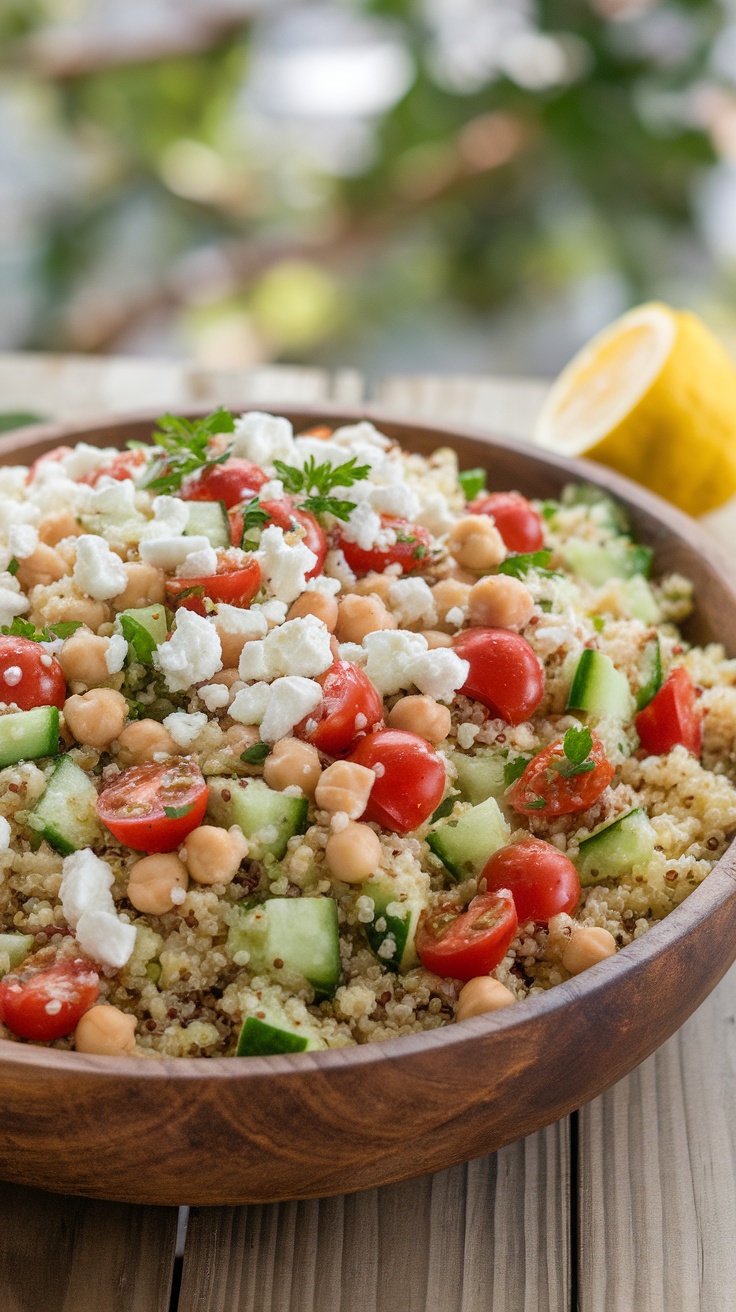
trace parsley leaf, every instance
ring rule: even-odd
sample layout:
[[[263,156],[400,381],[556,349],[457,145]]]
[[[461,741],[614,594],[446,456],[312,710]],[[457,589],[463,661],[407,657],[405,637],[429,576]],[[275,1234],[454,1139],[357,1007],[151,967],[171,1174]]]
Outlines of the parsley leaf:
[[[234,432],[234,419],[229,411],[221,408],[204,418],[191,421],[181,417],[166,414],[158,420],[158,428],[152,435],[156,448],[160,449],[141,482],[141,486],[160,493],[171,493],[179,490],[184,479],[191,474],[198,472],[206,473],[209,469],[224,462],[230,456],[230,448],[211,458],[208,452],[213,435]]]
[[[572,778],[578,775],[589,772],[595,769],[595,760],[589,759],[592,748],[592,736],[590,730],[586,727],[578,729],[572,727],[566,731],[563,741],[564,759],[558,759],[551,762],[551,769],[564,778]]]
[[[12,557],[7,566],[7,573],[13,576],[17,574],[17,573],[20,568],[20,562],[14,557]]]
[[[152,665],[152,657],[157,645],[149,631],[133,617],[123,613],[119,617],[122,635],[128,643],[129,648],[138,662],[143,665]]]
[[[443,800],[438,806],[430,818],[430,824],[445,818],[451,814],[454,808],[456,797],[451,795]]]
[[[272,749],[268,743],[259,742],[254,744],[243,752],[240,759],[247,764],[261,764],[270,753]]]
[[[486,471],[481,468],[474,468],[468,470],[459,472],[458,477],[458,481],[463,491],[466,501],[470,502],[475,499],[481,491],[485,490],[486,482]]]
[[[248,501],[243,507],[243,526],[240,547],[244,550],[256,550],[258,546],[258,538],[248,536],[253,531],[259,532],[270,519],[269,513],[262,508],[259,498],[255,496]]]
[[[164,813],[167,818],[177,819],[182,818],[189,814],[192,810],[195,803],[191,803],[180,807],[163,807]]]
[[[531,553],[522,553],[511,555],[499,565],[497,572],[517,578],[522,578],[532,569],[547,577],[557,577],[557,572],[548,570],[547,567],[551,558],[551,551],[546,549]]]
[[[530,761],[533,759],[531,755],[520,755],[508,762],[504,766],[504,782],[507,787],[520,778]]]
[[[0,632],[5,636],[19,636],[35,642],[50,642],[56,639],[66,639],[81,626],[81,622],[73,621],[56,623],[43,629],[36,629],[34,625],[18,616],[16,616],[10,625],[3,626]]]
[[[524,801],[524,808],[527,810],[540,810],[547,805],[546,799],[542,797],[538,797],[533,801]]]
[[[345,522],[357,503],[330,496],[333,489],[351,487],[355,482],[365,480],[370,475],[370,465],[357,465],[357,456],[340,465],[335,466],[328,462],[317,464],[314,457],[310,457],[302,469],[275,459],[274,467],[286,490],[291,495],[303,494],[304,499],[298,503],[300,508],[309,511],[317,516],[328,513]]]

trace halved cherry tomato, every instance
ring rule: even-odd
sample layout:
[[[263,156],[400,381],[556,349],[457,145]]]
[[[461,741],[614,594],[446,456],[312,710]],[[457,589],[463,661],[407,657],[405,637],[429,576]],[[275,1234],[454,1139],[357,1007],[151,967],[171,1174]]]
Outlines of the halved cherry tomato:
[[[293,529],[296,523],[306,530],[303,542],[315,555],[317,559],[313,568],[304,576],[308,579],[318,576],[322,570],[327,551],[327,545],[324,533],[316,518],[310,512],[296,506],[291,496],[280,500],[260,501],[260,508],[269,515],[269,522],[287,532]],[[234,546],[241,546],[243,535],[243,512],[238,506],[229,511],[231,530],[231,539]]]
[[[227,551],[218,554],[217,573],[209,576],[167,579],[165,586],[167,600],[172,608],[185,608],[202,615],[206,615],[205,597],[214,602],[222,602],[242,608],[248,607],[261,587],[262,576],[259,564],[254,556],[247,556],[240,553],[235,558]]]
[[[50,656],[40,644],[25,638],[9,636],[0,636],[0,702],[16,704],[20,710],[29,710],[41,706],[56,706],[62,710],[66,697],[66,680],[60,663],[54,656]]]
[[[18,969],[4,976],[0,982],[0,1017],[6,1026],[20,1038],[39,1041],[50,1041],[64,1036],[72,1032],[83,1014],[97,1001],[99,994],[99,975],[89,961],[79,958],[60,960],[49,965],[34,965],[31,958]]]
[[[260,488],[268,481],[265,473],[255,464],[245,459],[237,457],[231,457],[221,464],[213,466],[202,475],[194,476],[183,484],[179,495],[183,500],[222,501],[228,509],[255,496]]]
[[[571,861],[553,845],[535,838],[528,838],[500,849],[493,854],[484,868],[480,877],[489,892],[504,889],[510,890],[514,900],[519,922],[533,921],[546,924],[551,917],[563,912],[571,915],[580,900],[580,884],[577,870]]]
[[[544,541],[541,517],[528,500],[520,494],[512,492],[497,492],[482,495],[468,506],[468,512],[472,514],[484,514],[492,516],[496,526],[506,546],[511,552],[528,553],[541,549]]]
[[[664,684],[645,708],[635,716],[635,726],[639,735],[641,747],[650,755],[663,755],[669,753],[675,745],[682,744],[696,756],[700,755],[702,744],[702,719],[697,709],[697,696],[695,688],[686,670],[682,667],[676,667],[670,671]]]
[[[544,691],[544,673],[539,661],[529,643],[520,635],[505,629],[478,627],[463,631],[452,641],[456,654],[470,663],[470,669],[466,682],[460,690],[464,695],[479,701],[491,710],[494,715],[515,726],[532,716],[541,702]]]
[[[34,461],[30,467],[26,479],[26,485],[33,482],[40,468],[47,464],[56,463],[60,461],[66,456],[72,454],[72,448],[66,445],[60,445],[43,454]]]
[[[348,760],[375,770],[376,777],[363,818],[394,832],[405,834],[415,829],[430,817],[441,801],[445,791],[446,775],[444,762],[426,740],[412,733],[388,729],[375,732],[362,739],[350,754]]]
[[[476,895],[464,911],[453,902],[444,902],[428,913],[423,913],[416,935],[417,952],[425,968],[439,975],[464,981],[487,974],[501,962],[517,931],[518,919],[513,899],[508,889]]]
[[[338,756],[348,751],[358,738],[383,723],[383,702],[379,693],[361,668],[349,662],[337,661],[317,680],[323,688],[323,699],[313,713],[297,725],[293,731],[296,736],[309,742],[328,755]],[[315,722],[316,727],[308,731],[309,722]]]
[[[206,811],[209,789],[196,762],[188,759],[134,766],[124,771],[99,795],[96,808],[99,818],[119,841],[136,850],[152,853],[173,851],[201,822]]]
[[[374,547],[367,550],[348,540],[339,528],[336,532],[336,544],[343,551],[347,564],[356,575],[361,576],[371,572],[383,572],[389,565],[400,564],[402,574],[425,568],[431,542],[430,534],[426,528],[395,516],[380,515],[382,528],[392,530],[396,536],[396,542],[383,548]]]
[[[586,810],[599,798],[614,776],[614,768],[608,760],[602,742],[593,736],[591,755],[594,765],[593,770],[571,776],[566,773],[569,765],[563,749],[563,739],[557,740],[533,758],[507,796],[512,807],[519,813],[547,818]]]
[[[137,475],[148,461],[148,454],[144,448],[136,448],[123,452],[110,463],[99,467],[80,477],[77,481],[82,484],[94,486],[104,477],[118,481],[131,480],[135,481]]]

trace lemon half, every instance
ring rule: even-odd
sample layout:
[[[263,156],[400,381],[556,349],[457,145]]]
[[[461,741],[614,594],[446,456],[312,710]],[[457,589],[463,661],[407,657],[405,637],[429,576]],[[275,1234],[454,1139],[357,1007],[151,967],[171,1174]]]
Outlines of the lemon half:
[[[691,514],[701,515],[725,503],[736,491],[736,368],[719,342],[696,315],[651,302],[625,314],[578,353],[555,382],[538,419],[534,440],[540,445],[569,456],[585,456],[617,470],[648,487]]]

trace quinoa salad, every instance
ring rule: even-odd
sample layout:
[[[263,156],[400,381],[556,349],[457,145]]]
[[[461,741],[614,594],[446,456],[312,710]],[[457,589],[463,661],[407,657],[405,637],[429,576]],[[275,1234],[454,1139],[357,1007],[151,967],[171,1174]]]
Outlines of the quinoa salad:
[[[30,467],[0,468],[0,1038],[106,1055],[236,1057],[341,1047],[427,1031],[520,1002],[595,965],[646,932],[705,880],[736,829],[736,665],[719,645],[691,648],[677,628],[693,609],[692,585],[682,576],[651,577],[651,550],[637,543],[623,508],[594,486],[569,485],[557,501],[531,502],[479,470],[462,470],[448,447],[427,458],[405,452],[368,422],[296,433],[284,417],[219,410],[201,420],[163,416],[148,443],[122,451],[79,444],[50,451]]]

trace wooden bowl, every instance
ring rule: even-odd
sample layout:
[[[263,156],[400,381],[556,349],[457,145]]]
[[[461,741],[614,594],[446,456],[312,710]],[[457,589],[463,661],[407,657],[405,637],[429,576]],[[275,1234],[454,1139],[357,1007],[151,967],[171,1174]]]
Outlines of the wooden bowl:
[[[675,1031],[704,999],[736,957],[736,864],[732,847],[705,881],[682,905],[617,955],[551,991],[498,1013],[428,1033],[375,1044],[293,1056],[222,1060],[191,1059],[148,1061],[87,1056],[0,1041],[0,1178],[52,1190],[144,1204],[238,1204],[350,1192],[441,1169],[500,1147],[569,1113],[623,1077]],[[324,418],[351,421],[366,414],[409,449],[426,453],[445,444],[458,450],[462,467],[486,466],[491,488],[519,490],[531,496],[555,496],[566,481],[586,479],[612,492],[627,506],[641,540],[654,547],[656,571],[679,571],[694,581],[698,607],[687,636],[699,642],[717,639],[736,654],[736,591],[714,548],[691,521],[652,495],[605,469],[460,429],[426,423],[414,424],[363,411],[358,416],[324,407],[288,412],[299,428]],[[0,461],[27,463],[59,443],[113,445],[150,436],[151,416],[78,426],[42,426],[6,435],[0,442]]]

